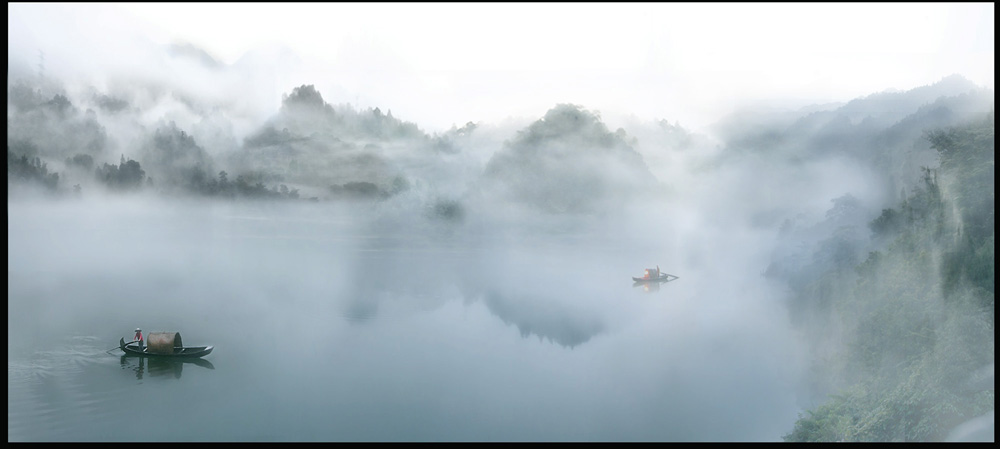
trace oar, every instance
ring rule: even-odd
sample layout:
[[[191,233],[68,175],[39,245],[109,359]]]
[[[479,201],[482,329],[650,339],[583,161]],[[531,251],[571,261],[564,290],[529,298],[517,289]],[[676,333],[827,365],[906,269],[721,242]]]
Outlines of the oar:
[[[125,343],[123,338],[120,339],[120,344],[119,349],[121,349],[124,351],[125,346],[134,343],[141,341],[139,340],[133,340]]]
[[[122,337],[120,340],[120,344],[118,347],[110,348],[105,352],[109,352],[115,349],[122,349],[125,345],[136,342],[139,340],[135,340],[128,342],[124,342],[124,341]]]

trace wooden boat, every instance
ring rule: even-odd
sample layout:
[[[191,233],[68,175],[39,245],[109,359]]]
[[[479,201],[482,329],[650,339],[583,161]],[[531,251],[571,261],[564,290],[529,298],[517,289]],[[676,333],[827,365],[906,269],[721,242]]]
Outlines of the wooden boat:
[[[664,273],[662,273],[658,276],[650,277],[649,278],[643,277],[632,277],[633,280],[638,283],[659,282],[665,282],[673,280],[679,278],[676,276]]]
[[[656,268],[647,268],[643,277],[631,277],[637,283],[662,282],[670,281],[679,278],[676,276],[660,272],[658,265]]]
[[[120,349],[127,355],[135,356],[158,357],[178,357],[183,358],[202,357],[211,353],[214,346],[183,346],[181,338],[179,333],[169,332],[162,332],[160,333],[150,333],[147,339],[148,343],[144,348],[140,348],[138,342],[134,341],[126,343],[122,337],[120,340]]]

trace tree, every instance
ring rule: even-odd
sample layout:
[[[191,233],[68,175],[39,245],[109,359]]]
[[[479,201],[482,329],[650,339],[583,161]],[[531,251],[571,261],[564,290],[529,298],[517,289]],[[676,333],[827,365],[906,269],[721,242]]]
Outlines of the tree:
[[[39,184],[46,188],[47,191],[53,192],[57,190],[59,178],[58,172],[49,173],[46,163],[41,161],[40,157],[29,157],[25,155],[18,155],[12,152],[8,145],[7,154],[8,184],[12,182],[17,182],[31,184]]]
[[[844,332],[836,338],[844,343],[842,351],[815,369],[836,374],[846,385],[825,403],[801,416],[785,441],[941,441],[960,424],[994,411],[992,382],[974,382],[976,373],[994,365],[994,308],[993,153],[993,112],[984,120],[927,134],[942,160],[939,169],[922,167],[920,184],[895,207],[886,209],[870,224],[880,247],[853,268],[857,276],[845,291],[831,296],[838,328]],[[830,269],[811,285],[836,277],[836,269]]]
[[[83,153],[74,155],[72,158],[67,158],[66,163],[69,166],[76,166],[84,169],[90,171],[93,167],[93,157],[88,154],[81,154]]]
[[[124,191],[128,191],[137,190],[142,187],[145,177],[145,172],[137,161],[130,159],[126,160],[122,154],[120,165],[117,166],[105,163],[95,171],[97,179],[113,190]]]

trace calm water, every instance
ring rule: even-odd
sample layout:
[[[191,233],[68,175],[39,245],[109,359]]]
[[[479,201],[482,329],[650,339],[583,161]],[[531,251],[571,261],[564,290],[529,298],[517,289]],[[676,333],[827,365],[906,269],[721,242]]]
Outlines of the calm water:
[[[442,441],[543,440],[774,441],[790,430],[800,409],[796,396],[802,381],[802,353],[780,302],[780,290],[761,279],[773,233],[668,204],[641,213],[645,220],[522,220],[469,213],[462,223],[448,223],[414,211],[313,203],[298,205],[187,203],[136,198],[50,202],[8,201],[8,441]],[[214,344],[215,351],[197,364],[122,357],[116,343],[135,329],[180,332],[186,345]],[[634,286],[630,277],[654,265],[681,278],[653,289]]]

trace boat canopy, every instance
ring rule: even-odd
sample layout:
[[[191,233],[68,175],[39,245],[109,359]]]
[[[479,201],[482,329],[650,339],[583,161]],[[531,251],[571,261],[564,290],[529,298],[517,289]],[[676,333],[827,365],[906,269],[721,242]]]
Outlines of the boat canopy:
[[[175,348],[179,348],[183,347],[182,340],[179,332],[155,332],[148,334],[146,341],[147,351],[151,353],[160,354],[172,354],[175,352]]]

